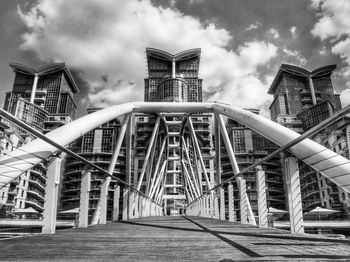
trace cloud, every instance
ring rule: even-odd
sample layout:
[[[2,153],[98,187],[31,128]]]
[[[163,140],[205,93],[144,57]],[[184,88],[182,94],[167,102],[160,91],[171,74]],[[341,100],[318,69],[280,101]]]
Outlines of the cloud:
[[[218,28],[214,23],[201,24],[199,20],[175,10],[168,8],[153,6],[149,0],[131,0],[127,1],[117,0],[86,0],[82,1],[74,0],[68,2],[61,0],[41,0],[27,11],[23,11],[18,7],[18,13],[28,30],[23,36],[22,49],[34,51],[42,61],[64,61],[71,67],[81,72],[81,76],[89,84],[89,90],[86,102],[91,106],[106,106],[121,102],[143,100],[143,78],[146,77],[145,48],[150,47],[159,48],[171,53],[175,53],[188,49],[198,47],[202,48],[201,66],[200,70],[203,80],[203,90],[207,98],[251,107],[261,107],[269,99],[266,93],[267,87],[265,79],[257,74],[257,70],[268,63],[277,53],[277,47],[270,43],[259,41],[246,42],[236,50],[230,49],[230,42],[234,38],[227,30]]]
[[[247,31],[249,31],[257,29],[260,27],[261,27],[261,23],[257,21],[253,24],[250,24],[249,26],[244,29]]]
[[[300,51],[296,50],[291,50],[287,48],[282,48],[282,52],[288,56],[287,59],[289,60],[293,60],[293,63],[299,66],[302,66],[306,64],[306,62],[307,62],[305,57],[301,55]]]
[[[290,29],[290,32],[293,38],[295,38],[297,35],[296,29],[297,30],[296,26],[292,26]]]
[[[341,103],[343,106],[344,107],[350,104],[350,89],[346,89],[344,90],[340,93]]]
[[[350,1],[346,0],[312,0],[312,4],[311,6],[315,9],[319,10],[319,14],[320,18],[314,26],[311,32],[313,35],[318,37],[322,40],[333,37],[338,38],[343,35],[349,36],[350,32]]]
[[[311,6],[318,11],[319,19],[313,28],[311,32],[314,37],[317,37],[324,41],[328,40],[331,47],[330,49],[333,54],[339,55],[343,60],[346,66],[342,71],[343,77],[350,77],[350,1],[346,0],[312,0]],[[348,83],[348,87],[350,87],[349,82]]]
[[[271,28],[266,32],[269,34],[275,39],[278,39],[279,38],[279,34],[277,29],[273,28]]]
[[[328,50],[327,50],[326,46],[322,46],[320,50],[319,49],[319,54],[322,55],[327,55],[328,54]]]

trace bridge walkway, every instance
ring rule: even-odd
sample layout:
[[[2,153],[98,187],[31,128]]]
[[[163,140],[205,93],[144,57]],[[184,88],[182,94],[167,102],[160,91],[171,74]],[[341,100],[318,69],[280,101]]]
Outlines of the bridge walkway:
[[[270,261],[289,260],[329,260],[333,259],[350,261],[350,240],[342,240],[323,238],[311,235],[292,235],[287,231],[272,229],[259,229],[259,227],[199,217],[147,217],[121,222],[92,226],[87,228],[71,229],[57,231],[55,235],[41,235],[26,237],[0,240],[0,261],[12,260],[29,261],[154,261],[205,261],[266,260]]]

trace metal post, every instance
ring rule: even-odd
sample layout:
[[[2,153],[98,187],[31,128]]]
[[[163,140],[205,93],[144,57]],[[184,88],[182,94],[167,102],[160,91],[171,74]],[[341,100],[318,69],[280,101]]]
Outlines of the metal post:
[[[215,219],[219,219],[220,215],[219,212],[219,208],[218,195],[215,193],[217,192],[213,193],[214,203],[214,217]]]
[[[139,194],[137,193],[135,193],[134,200],[134,218],[139,218]]]
[[[114,195],[113,208],[113,212],[112,221],[118,221],[119,219],[119,209],[120,193],[120,187],[121,186],[117,185],[114,190]]]
[[[298,160],[294,157],[286,157],[284,160],[284,165],[287,189],[288,197],[289,210],[290,222],[291,234],[299,234],[304,233],[303,221],[302,206],[301,197],[300,182],[299,175]]]
[[[240,204],[240,215],[241,223],[244,224],[248,223],[248,212],[247,203],[246,184],[246,180],[242,178],[239,178],[237,181],[239,184]]]
[[[142,183],[147,165],[148,163],[149,158],[156,136],[159,126],[160,121],[160,117],[158,117],[155,124],[150,141],[146,154],[142,168],[140,176],[138,181],[137,190],[140,190],[142,185]]]
[[[127,220],[128,218],[128,200],[129,190],[128,188],[124,188],[123,191],[123,205],[122,220]]]
[[[61,158],[54,156],[50,160],[48,166],[47,173],[47,177],[45,191],[45,200],[44,205],[43,222],[42,233],[47,234],[54,234],[56,227],[57,206],[58,200],[58,189],[60,181]]]
[[[134,217],[134,200],[135,192],[131,190],[130,189],[129,198],[128,219],[133,219]]]
[[[224,188],[220,188],[219,190],[220,194],[220,220],[225,220],[225,193]]]
[[[91,175],[90,171],[86,170],[85,169],[82,173],[81,185],[80,196],[80,203],[79,218],[79,222],[78,227],[88,227],[88,223],[89,205],[89,199],[90,187]]]
[[[233,222],[234,220],[235,222],[235,215],[234,198],[233,185],[230,183],[228,186],[228,213],[229,221]]]
[[[267,206],[266,191],[265,172],[260,165],[256,169],[256,177],[257,193],[258,207],[259,223],[259,227],[268,227],[267,214],[268,213]]]

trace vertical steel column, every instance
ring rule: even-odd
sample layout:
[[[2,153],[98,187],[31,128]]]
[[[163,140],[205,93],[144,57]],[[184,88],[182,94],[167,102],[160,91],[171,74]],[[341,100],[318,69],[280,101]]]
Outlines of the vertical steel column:
[[[310,91],[312,99],[313,105],[316,105],[317,101],[316,100],[315,91],[312,78],[311,76],[308,77],[309,83]]]
[[[120,193],[120,186],[118,185],[116,185],[114,189],[114,193],[113,206],[113,210],[112,221],[118,221],[119,219],[119,209]]]
[[[230,183],[228,186],[228,213],[229,221],[233,222],[234,220],[235,222],[235,215],[234,198],[233,185]]]
[[[43,222],[42,233],[47,234],[54,234],[56,229],[57,203],[58,205],[58,189],[60,181],[61,159],[57,156],[53,156],[50,160],[48,166],[47,173],[47,177],[45,191],[44,211],[43,214]]]
[[[286,181],[288,197],[289,210],[290,222],[291,234],[299,234],[304,233],[303,220],[302,208],[301,195],[300,183],[299,174],[298,159],[294,157],[286,157],[284,160],[284,164]]]
[[[128,220],[128,202],[129,188],[124,188],[123,191],[123,205],[122,220]]]
[[[225,192],[223,187],[222,186],[219,190],[220,194],[220,220],[225,220]]]
[[[191,134],[193,139],[196,151],[197,151],[201,166],[203,172],[205,177],[206,183],[209,191],[211,188],[211,186],[206,169],[202,156],[198,141],[193,125],[192,121],[190,117],[188,117],[188,121],[190,129]]]
[[[256,177],[257,193],[258,207],[259,223],[259,227],[268,227],[267,214],[268,213],[267,206],[266,191],[265,172],[262,168],[261,166],[257,166],[256,169]]]
[[[138,181],[137,190],[139,190],[140,191],[145,172],[148,162],[151,151],[152,148],[154,143],[159,126],[160,121],[160,117],[157,117],[157,119],[154,128],[146,154],[142,168],[140,176]]]
[[[78,227],[88,227],[88,223],[89,203],[90,183],[91,179],[91,175],[90,171],[86,170],[82,172],[81,186],[80,195],[80,203],[79,218],[79,222]]]
[[[36,72],[34,75],[34,78],[31,92],[30,103],[34,104],[35,97],[37,88],[38,78],[39,80],[39,76]]]

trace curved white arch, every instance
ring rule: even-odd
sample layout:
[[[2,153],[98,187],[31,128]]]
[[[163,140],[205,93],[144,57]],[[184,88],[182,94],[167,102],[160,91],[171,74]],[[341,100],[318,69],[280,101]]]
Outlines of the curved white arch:
[[[227,116],[239,122],[264,136],[280,146],[285,145],[301,135],[268,119],[237,107],[220,103],[213,102],[203,103],[172,103],[162,102],[158,103],[144,102],[133,102],[110,107],[82,117],[45,135],[50,139],[63,146],[67,145],[79,137],[102,124],[122,115],[133,112],[147,112],[151,113],[172,112],[196,113],[211,112],[222,114]],[[311,166],[316,170],[321,172],[335,183],[343,188],[350,193],[350,161],[330,150],[309,139],[304,140],[289,149],[295,156]],[[39,139],[37,139],[12,152],[10,156],[5,156],[0,159],[0,188],[19,176],[25,171],[29,169],[41,161],[41,158],[47,158],[58,150],[51,145]]]

